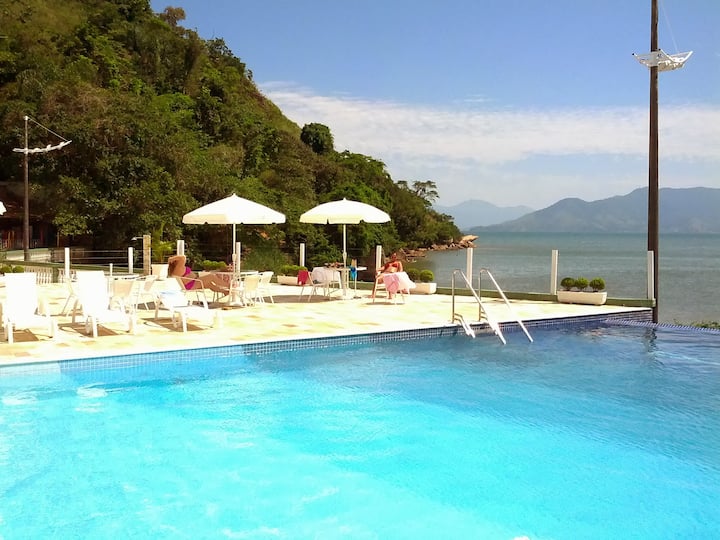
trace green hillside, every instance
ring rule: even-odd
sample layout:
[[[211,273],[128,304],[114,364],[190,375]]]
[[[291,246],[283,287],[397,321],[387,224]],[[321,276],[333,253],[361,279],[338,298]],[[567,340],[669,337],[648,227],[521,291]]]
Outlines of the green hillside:
[[[147,0],[26,0],[2,3],[0,27],[0,199],[22,207],[23,175],[20,156],[11,149],[24,146],[24,114],[73,142],[60,151],[30,157],[31,209],[33,218],[53,226],[60,244],[85,245],[96,250],[124,247],[132,237],[144,234],[170,241],[183,237],[202,255],[202,245],[214,245],[220,227],[182,226],[181,215],[199,206],[234,193],[286,213],[286,225],[266,227],[241,227],[239,239],[249,246],[280,246],[288,253],[305,241],[315,255],[327,259],[338,259],[339,229],[298,223],[299,215],[318,203],[345,197],[370,203],[390,213],[393,222],[382,225],[364,225],[348,228],[348,244],[367,254],[377,242],[389,248],[430,246],[461,235],[450,219],[430,208],[437,195],[434,182],[393,181],[382,162],[368,155],[334,151],[331,128],[316,123],[298,127],[258,91],[252,79],[252,70],[230,52],[222,39],[205,40],[182,26],[184,10],[174,7],[154,15]],[[60,140],[31,123],[29,147],[57,144]]]

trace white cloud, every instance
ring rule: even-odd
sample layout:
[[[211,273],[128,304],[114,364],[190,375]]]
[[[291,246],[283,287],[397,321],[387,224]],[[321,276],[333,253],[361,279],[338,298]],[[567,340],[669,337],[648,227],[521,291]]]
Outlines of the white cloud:
[[[432,180],[437,182],[442,204],[455,204],[467,199],[480,199],[502,205],[524,204],[538,209],[570,195],[592,200],[626,193],[647,183],[648,110],[644,108],[623,108],[493,109],[488,105],[467,102],[450,107],[417,106],[385,101],[373,101],[345,96],[323,96],[283,83],[262,84],[263,92],[291,119],[300,125],[317,122],[327,125],[334,135],[336,149],[366,154],[384,162],[395,180]],[[680,187],[691,178],[699,185],[720,188],[720,178],[708,172],[720,161],[720,108],[708,106],[689,105],[660,108],[660,159],[663,164],[669,161],[682,162],[686,170],[675,178],[662,178],[661,185]],[[698,163],[705,172],[693,169]]]

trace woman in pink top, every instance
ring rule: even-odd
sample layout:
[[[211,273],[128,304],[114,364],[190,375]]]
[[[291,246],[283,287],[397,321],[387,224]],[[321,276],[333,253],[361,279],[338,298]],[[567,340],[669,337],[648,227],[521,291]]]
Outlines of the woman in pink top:
[[[190,267],[186,266],[186,257],[183,255],[175,255],[168,258],[168,274],[171,276],[185,278],[181,280],[186,290],[203,289],[207,288],[214,291],[226,294],[229,292],[229,287],[218,276],[211,274],[200,276],[196,273],[192,271]]]

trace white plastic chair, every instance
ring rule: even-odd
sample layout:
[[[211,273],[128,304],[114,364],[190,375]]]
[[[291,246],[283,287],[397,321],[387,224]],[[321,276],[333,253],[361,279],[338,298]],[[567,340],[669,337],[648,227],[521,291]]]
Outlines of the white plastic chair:
[[[134,281],[135,310],[139,304],[143,304],[146,310],[148,310],[148,299],[154,303],[157,303],[157,295],[154,290],[154,285],[158,278],[156,275],[149,275],[141,279]]]
[[[6,298],[2,305],[2,320],[5,338],[10,343],[14,343],[13,334],[14,329],[40,327],[47,328],[50,337],[54,338],[56,330],[55,321],[51,318],[47,304],[39,299],[35,273],[29,273],[6,274],[5,278],[6,288]]]
[[[308,302],[314,294],[320,294],[321,292],[319,288],[320,283],[313,280],[311,273],[307,270],[299,270],[297,280],[297,285],[301,287],[299,297],[301,300],[307,286],[310,289],[308,295]]]
[[[260,274],[260,278],[259,282],[258,287],[257,297],[260,303],[265,303],[265,297],[269,297],[272,303],[274,304],[274,299],[272,295],[271,284],[271,280],[274,274],[274,271],[265,271]]]
[[[121,322],[126,324],[130,333],[135,333],[135,316],[134,312],[128,312],[124,303],[120,303],[120,309],[110,309],[110,294],[108,290],[108,282],[102,271],[78,271],[75,292],[78,297],[81,311],[85,326],[85,332],[97,338],[97,325],[112,322]],[[77,309],[74,309],[71,323],[75,323]]]
[[[201,299],[201,305],[195,305],[191,303],[187,295],[190,291],[180,290],[168,290],[158,293],[158,300],[155,311],[155,319],[159,319],[159,311],[161,308],[170,312],[174,328],[181,324],[183,333],[187,332],[187,323],[188,319],[212,319],[211,327],[220,327],[222,324],[221,315],[219,310],[210,310],[203,288],[191,291],[195,293],[196,297]]]
[[[386,274],[379,274],[376,279],[372,294],[372,303],[375,303],[379,291],[385,290],[388,296],[388,300],[395,304],[398,304],[398,298],[402,297],[402,303],[405,303],[405,290],[400,283],[393,283],[393,291],[388,290],[386,283],[386,278],[390,280],[399,278],[399,273],[388,273]]]
[[[242,284],[242,302],[246,305],[254,305],[256,301],[260,301],[259,296],[259,287],[261,276],[260,274],[252,274],[244,277]]]
[[[213,302],[218,302],[230,294],[231,278],[227,278],[228,290],[226,291],[222,291],[210,289],[213,294]],[[202,277],[214,274],[216,276],[215,282],[218,283],[221,275],[219,272],[200,271],[198,273],[198,277]],[[187,278],[181,278],[184,279],[189,279]],[[224,273],[227,275],[229,273]]]
[[[111,286],[110,308],[117,304],[118,308],[127,312],[135,312],[137,304],[137,287],[134,282],[134,280],[120,279],[115,279],[110,282]]]
[[[67,295],[65,303],[61,312],[62,315],[66,315],[70,313],[70,310],[75,310],[78,306],[79,300],[76,294],[74,280],[75,280],[74,273],[71,273],[74,275],[66,275],[64,279],[67,289]]]

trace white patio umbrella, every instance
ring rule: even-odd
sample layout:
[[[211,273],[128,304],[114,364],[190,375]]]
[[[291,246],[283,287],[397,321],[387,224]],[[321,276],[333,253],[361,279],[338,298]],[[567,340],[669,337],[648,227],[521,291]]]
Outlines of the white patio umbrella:
[[[200,207],[184,215],[182,221],[186,224],[233,224],[233,252],[235,255],[236,245],[236,224],[273,224],[285,222],[285,215],[261,204],[239,197],[234,192],[231,196]]]
[[[371,205],[357,201],[349,200],[344,198],[341,200],[328,202],[319,205],[304,213],[300,217],[300,222],[304,223],[321,224],[343,224],[343,265],[347,267],[346,224],[357,224],[361,222],[374,223],[384,223],[390,221],[390,216],[385,212]]]
[[[2,215],[6,212],[6,208],[2,202],[0,202],[0,215]]]

